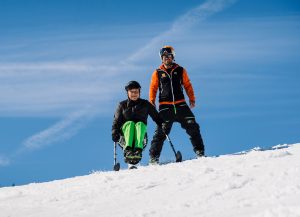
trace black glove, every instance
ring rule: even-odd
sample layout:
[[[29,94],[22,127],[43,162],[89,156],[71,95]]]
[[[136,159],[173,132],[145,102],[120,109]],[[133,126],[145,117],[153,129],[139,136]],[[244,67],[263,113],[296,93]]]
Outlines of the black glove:
[[[166,134],[168,133],[166,133],[167,131],[167,123],[162,123],[161,128],[163,133]]]
[[[120,138],[120,134],[117,132],[113,132],[112,135],[112,139],[114,142],[118,142]]]

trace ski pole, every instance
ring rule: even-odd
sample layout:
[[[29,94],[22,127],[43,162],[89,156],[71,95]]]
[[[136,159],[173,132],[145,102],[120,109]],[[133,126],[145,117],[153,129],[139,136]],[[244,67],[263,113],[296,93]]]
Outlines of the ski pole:
[[[181,162],[182,160],[182,155],[180,151],[177,151],[177,153],[172,142],[171,141],[171,140],[167,134],[165,134],[168,141],[169,142],[172,149],[174,153],[176,158],[176,162]]]
[[[117,163],[117,155],[116,150],[117,146],[117,142],[114,142],[114,168],[113,166],[114,171],[119,171],[120,167],[120,163]]]

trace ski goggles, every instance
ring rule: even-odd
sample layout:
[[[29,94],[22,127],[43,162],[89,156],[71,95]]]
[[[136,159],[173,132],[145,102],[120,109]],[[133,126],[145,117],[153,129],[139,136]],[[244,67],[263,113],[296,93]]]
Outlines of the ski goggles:
[[[173,55],[171,54],[164,54],[160,57],[164,58],[162,57],[169,58],[173,58]]]
[[[162,48],[160,51],[160,56],[167,55],[173,55],[172,52],[171,48]]]

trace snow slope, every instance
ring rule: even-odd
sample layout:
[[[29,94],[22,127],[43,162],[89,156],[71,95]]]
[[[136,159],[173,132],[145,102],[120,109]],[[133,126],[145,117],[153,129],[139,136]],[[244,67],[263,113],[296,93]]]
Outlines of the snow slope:
[[[300,144],[279,146],[272,150],[255,150],[234,155],[226,155],[218,157],[210,157],[160,166],[141,167],[137,170],[124,170],[117,172],[97,172],[90,175],[45,183],[27,185],[23,186],[3,188],[0,189],[0,217],[116,217],[154,217],[158,216],[165,217],[190,217],[195,216],[200,217],[274,217],[293,217],[300,216]]]

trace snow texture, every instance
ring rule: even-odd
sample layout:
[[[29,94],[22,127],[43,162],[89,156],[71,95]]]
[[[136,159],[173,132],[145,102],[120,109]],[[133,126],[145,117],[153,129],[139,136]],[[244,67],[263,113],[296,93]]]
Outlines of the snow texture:
[[[35,183],[23,186],[0,188],[0,217],[131,217],[201,217],[300,217],[300,144],[278,146],[270,149],[256,148],[252,150],[235,154],[203,158],[159,166],[143,166],[136,170],[122,170],[118,172],[96,172],[89,175],[44,183]]]

